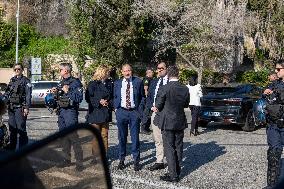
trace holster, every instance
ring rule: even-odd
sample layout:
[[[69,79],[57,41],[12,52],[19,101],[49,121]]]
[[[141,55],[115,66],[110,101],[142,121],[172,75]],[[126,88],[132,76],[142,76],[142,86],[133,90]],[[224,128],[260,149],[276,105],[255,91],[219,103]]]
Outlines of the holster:
[[[278,128],[284,128],[284,120],[282,119],[278,119],[277,121],[276,119],[276,124]]]
[[[279,104],[268,104],[266,107],[266,108],[268,115],[268,116],[271,121],[277,123],[275,122],[279,120],[282,119],[283,115],[283,106]]]
[[[70,102],[69,98],[64,96],[60,96],[58,102],[59,107],[64,108],[65,108],[69,107],[70,103]]]

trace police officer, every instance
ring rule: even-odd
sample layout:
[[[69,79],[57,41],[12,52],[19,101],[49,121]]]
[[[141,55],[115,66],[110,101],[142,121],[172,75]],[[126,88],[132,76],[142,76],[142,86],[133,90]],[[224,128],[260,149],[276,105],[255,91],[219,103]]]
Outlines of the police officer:
[[[31,104],[31,85],[30,81],[27,77],[23,76],[23,66],[20,64],[15,64],[13,68],[16,76],[12,77],[4,94],[5,99],[8,104],[8,115],[9,119],[8,122],[10,134],[10,139],[9,150],[15,150],[17,145],[17,139],[19,133],[19,149],[28,143],[28,138],[26,130],[26,120],[29,113],[29,108]]]
[[[141,121],[141,133],[149,135],[150,134],[151,116],[151,111],[150,109],[146,107],[146,102],[144,102],[145,106],[144,107],[143,115]],[[154,72],[152,68],[147,68],[146,72],[146,76],[143,80],[144,89],[146,97],[147,97],[149,89],[150,84],[153,79],[154,75]]]
[[[62,78],[57,87],[52,88],[51,91],[56,97],[58,108],[58,123],[59,131],[69,127],[74,126],[78,123],[78,116],[79,112],[78,111],[80,102],[83,100],[83,90],[82,85],[79,79],[72,76],[71,75],[72,68],[71,64],[67,63],[61,63],[59,67],[60,69],[60,75]],[[76,141],[79,137],[77,133],[68,136],[64,138],[62,142],[62,146],[64,154],[64,161],[62,167],[70,165],[71,161],[71,147],[72,145],[75,152],[76,165],[76,169],[80,170],[83,168],[82,163],[83,153],[80,144]]]
[[[267,131],[267,142],[269,147],[267,153],[268,166],[267,173],[267,182],[268,188],[272,188],[279,180],[281,169],[281,156],[283,148],[284,140],[284,126],[283,122],[279,122],[281,117],[274,116],[280,112],[276,109],[281,106],[278,101],[276,104],[268,104],[266,108],[268,112],[267,119],[268,124]],[[274,98],[279,90],[284,90],[284,60],[281,60],[275,64],[275,71],[277,75],[278,79],[272,82],[264,92],[264,94]],[[279,116],[283,117],[283,113]]]

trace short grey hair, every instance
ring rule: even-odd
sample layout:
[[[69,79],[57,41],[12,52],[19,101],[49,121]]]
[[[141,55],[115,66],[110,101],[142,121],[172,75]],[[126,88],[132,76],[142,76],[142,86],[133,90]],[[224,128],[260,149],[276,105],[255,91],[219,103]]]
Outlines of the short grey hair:
[[[60,67],[66,68],[65,69],[70,72],[72,71],[72,65],[69,63],[62,63],[61,62]]]

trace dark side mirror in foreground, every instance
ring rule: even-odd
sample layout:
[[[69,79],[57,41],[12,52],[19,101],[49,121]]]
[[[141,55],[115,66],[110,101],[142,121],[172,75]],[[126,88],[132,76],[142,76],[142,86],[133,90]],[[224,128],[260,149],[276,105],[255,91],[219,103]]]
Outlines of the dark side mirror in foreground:
[[[23,148],[16,152],[6,152],[4,151],[0,153],[0,181],[1,189],[7,188],[28,189],[49,189],[53,188],[60,189],[65,189],[69,188],[74,189],[78,189],[82,188],[87,189],[93,189],[97,188],[101,189],[105,188],[107,189],[111,188],[111,181],[102,140],[99,132],[87,124],[79,124],[74,127],[58,132],[44,139],[31,144]]]

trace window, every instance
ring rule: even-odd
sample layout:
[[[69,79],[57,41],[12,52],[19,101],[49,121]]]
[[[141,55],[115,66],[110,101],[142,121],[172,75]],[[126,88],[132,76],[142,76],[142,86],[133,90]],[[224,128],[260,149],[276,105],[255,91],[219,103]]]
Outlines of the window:
[[[52,89],[50,88],[55,87],[59,84],[56,82],[48,82],[44,83],[33,83],[33,89]]]

